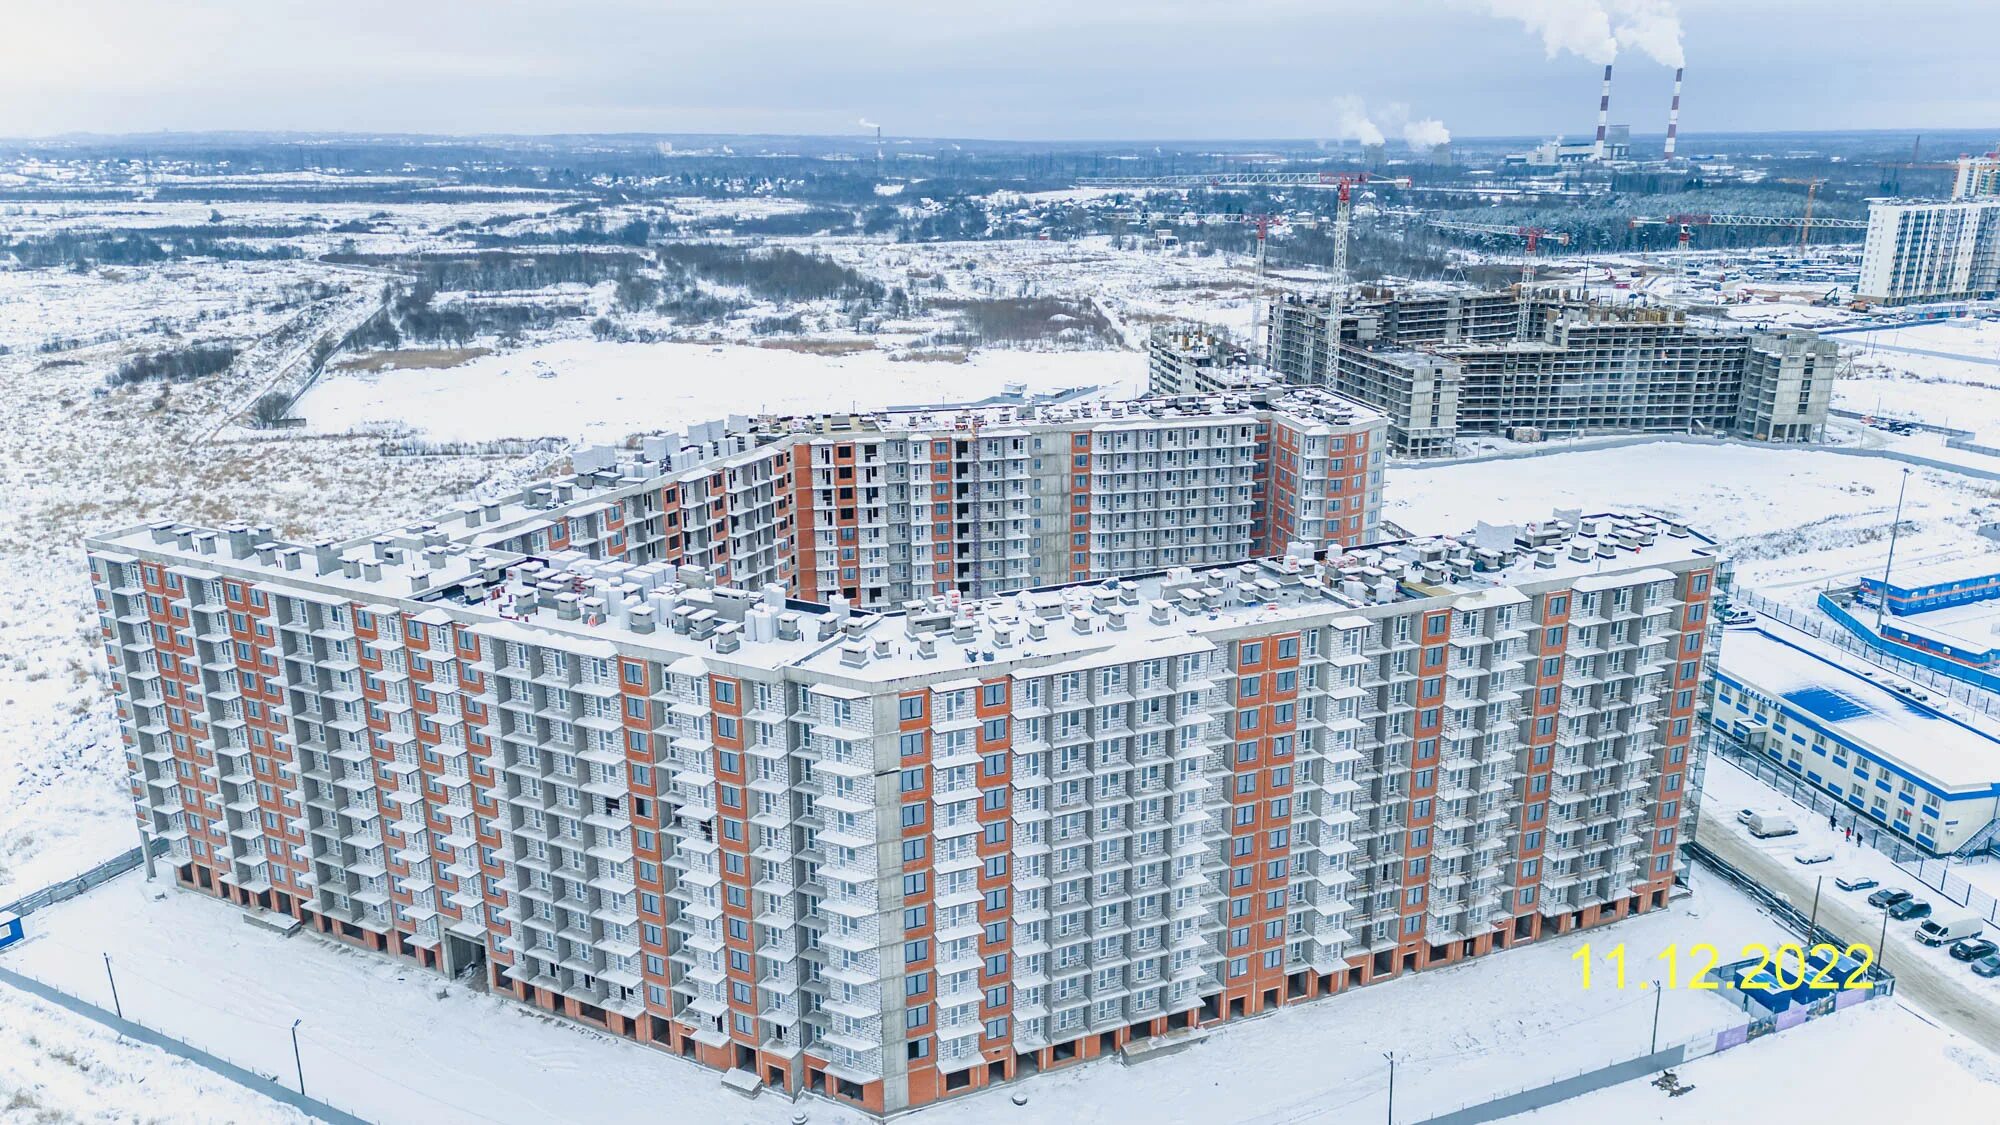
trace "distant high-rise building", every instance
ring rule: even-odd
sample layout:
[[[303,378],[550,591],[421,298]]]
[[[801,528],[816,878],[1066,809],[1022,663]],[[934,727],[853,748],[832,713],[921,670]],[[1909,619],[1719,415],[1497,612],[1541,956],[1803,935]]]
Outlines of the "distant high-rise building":
[[[1857,296],[1887,305],[1980,298],[2000,291],[2000,198],[1988,197],[1946,201],[1878,200],[1871,204]],[[1960,183],[1975,186],[1984,181],[1961,164]]]

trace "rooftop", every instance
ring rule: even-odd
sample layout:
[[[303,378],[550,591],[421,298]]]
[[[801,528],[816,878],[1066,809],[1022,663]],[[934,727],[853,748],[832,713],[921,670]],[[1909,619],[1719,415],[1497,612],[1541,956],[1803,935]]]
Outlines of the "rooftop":
[[[1875,753],[1869,755],[1946,791],[1991,790],[2000,797],[2000,727],[1981,717],[1955,717],[1884,687],[1888,673],[1863,674],[1849,669],[1823,655],[1806,635],[1767,620],[1756,627],[1725,630],[1719,671],[1729,678],[1809,712],[1823,728]]]
[[[1598,587],[1673,578],[1667,567],[1713,554],[1713,543],[1681,525],[1647,516],[1565,514],[1533,525],[1481,525],[1465,535],[1397,539],[1315,559],[1300,546],[1287,556],[1199,570],[1181,568],[1114,581],[1062,585],[980,600],[934,597],[883,615],[790,600],[779,586],[757,592],[721,587],[701,567],[594,560],[570,551],[539,560],[449,547],[421,557],[427,571],[392,544],[373,573],[358,559],[318,556],[280,544],[239,555],[202,553],[199,533],[177,528],[159,537],[143,527],[95,541],[112,551],[128,545],[247,580],[274,579],[366,605],[402,599],[406,611],[443,610],[486,635],[589,651],[615,640],[671,662],[686,657],[811,668],[830,676],[873,682],[925,677],[1017,656],[1104,661],[1209,649],[1213,642],[1194,634],[1310,618],[1363,621],[1374,607],[1447,597],[1468,608],[1524,602],[1515,585]]]

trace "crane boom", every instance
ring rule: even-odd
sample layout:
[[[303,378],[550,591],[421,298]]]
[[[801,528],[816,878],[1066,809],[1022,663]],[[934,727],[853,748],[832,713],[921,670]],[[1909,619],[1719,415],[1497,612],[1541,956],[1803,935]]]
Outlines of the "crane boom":
[[[1697,213],[1631,219],[1631,225],[1672,225],[1786,228],[1803,226],[1800,217],[1729,214],[1701,214]],[[1806,221],[1812,229],[1867,229],[1868,220],[1814,217]]]
[[[1077,180],[1077,186],[1090,188],[1163,189],[1214,187],[1254,187],[1259,186],[1333,189],[1359,182],[1377,183],[1386,186],[1409,187],[1412,181],[1407,177],[1383,178],[1364,172],[1221,172],[1156,176],[1102,177],[1084,177]]]

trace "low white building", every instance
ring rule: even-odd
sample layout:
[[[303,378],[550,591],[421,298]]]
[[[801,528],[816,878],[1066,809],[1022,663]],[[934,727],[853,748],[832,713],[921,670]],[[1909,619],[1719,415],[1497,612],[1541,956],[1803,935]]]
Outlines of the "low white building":
[[[1852,661],[1821,649],[1810,637],[1768,622],[1758,627],[1726,630],[1714,679],[1710,721],[1717,732],[1835,797],[1853,811],[1857,823],[1872,822],[1935,854],[1979,849],[1992,843],[2000,828],[2000,728],[1982,718],[1958,717],[1886,685],[1894,683],[1887,672],[1851,670]]]

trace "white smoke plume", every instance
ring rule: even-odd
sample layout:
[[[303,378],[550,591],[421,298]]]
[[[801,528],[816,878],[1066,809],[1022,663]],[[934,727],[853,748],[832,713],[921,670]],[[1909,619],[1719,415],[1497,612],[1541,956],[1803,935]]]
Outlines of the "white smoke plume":
[[[864,117],[858,120],[858,125],[865,130],[879,130],[881,126]]]
[[[1386,139],[1383,132],[1370,117],[1362,100],[1355,97],[1341,97],[1335,104],[1337,118],[1336,133],[1339,139],[1355,141],[1365,146],[1384,144]]]
[[[1611,64],[1622,49],[1635,49],[1670,67],[1684,66],[1681,24],[1673,0],[1485,0],[1492,13],[1518,21],[1539,35],[1550,58],[1566,52],[1599,64]]]
[[[1451,134],[1441,121],[1433,117],[1409,122],[1403,128],[1403,137],[1411,149],[1419,151],[1426,151],[1448,143],[1451,138]]]
[[[1553,58],[1565,52],[1572,53],[1599,64],[1607,64],[1615,59],[1619,47],[1603,0],[1488,0],[1488,6],[1494,14],[1519,21],[1541,36],[1548,57]]]
[[[1685,65],[1680,19],[1671,0],[1609,0],[1608,7],[1614,18],[1614,35],[1621,49],[1636,49],[1668,67],[1678,68]]]

